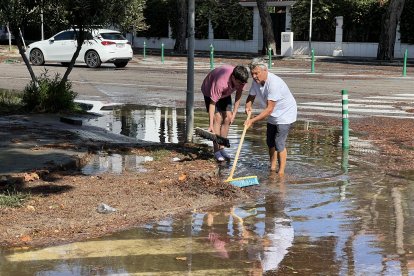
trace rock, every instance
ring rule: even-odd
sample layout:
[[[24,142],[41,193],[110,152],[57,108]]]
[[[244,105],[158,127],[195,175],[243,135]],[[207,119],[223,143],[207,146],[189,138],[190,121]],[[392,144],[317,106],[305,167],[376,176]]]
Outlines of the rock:
[[[98,213],[105,214],[111,213],[116,211],[116,209],[106,204],[102,203],[98,205],[97,210]]]

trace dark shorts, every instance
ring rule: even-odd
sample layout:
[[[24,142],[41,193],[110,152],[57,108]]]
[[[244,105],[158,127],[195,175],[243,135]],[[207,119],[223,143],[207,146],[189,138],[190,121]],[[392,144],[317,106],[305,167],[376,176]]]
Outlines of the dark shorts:
[[[267,124],[267,144],[269,148],[276,148],[277,153],[278,152],[284,151],[287,138],[291,125],[292,124],[281,124],[275,125],[268,123]]]
[[[232,100],[231,96],[229,96],[224,98],[223,98],[218,101],[217,100],[216,106],[215,113],[220,112],[231,111],[232,109]],[[209,106],[212,98],[204,96],[205,103],[206,107],[207,113],[209,112]]]

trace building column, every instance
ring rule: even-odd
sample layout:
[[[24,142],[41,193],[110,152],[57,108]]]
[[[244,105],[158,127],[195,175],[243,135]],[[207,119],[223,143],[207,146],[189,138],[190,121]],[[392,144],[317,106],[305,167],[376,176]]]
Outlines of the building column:
[[[335,43],[335,48],[333,52],[333,56],[343,56],[342,46],[343,38],[343,16],[337,16],[339,17],[335,17],[336,21]]]
[[[285,32],[290,32],[291,30],[291,14],[290,12],[291,6],[286,6],[286,14],[285,27],[286,25],[285,30]]]
[[[263,33],[260,22],[260,17],[258,9],[256,5],[253,9],[253,41],[256,42],[256,52],[260,52],[262,48],[263,44]]]
[[[214,47],[214,30],[210,19],[209,18],[208,25],[208,36],[209,44],[213,44]]]

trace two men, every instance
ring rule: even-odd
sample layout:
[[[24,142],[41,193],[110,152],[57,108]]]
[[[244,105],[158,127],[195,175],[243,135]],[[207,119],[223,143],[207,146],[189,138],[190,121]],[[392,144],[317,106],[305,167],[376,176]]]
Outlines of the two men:
[[[249,65],[251,75],[253,79],[253,82],[246,100],[245,110],[246,114],[252,112],[253,101],[257,100],[263,109],[257,116],[245,121],[244,125],[249,127],[256,122],[267,118],[267,128],[266,139],[269,150],[270,164],[270,169],[276,171],[278,165],[278,175],[283,176],[285,171],[287,156],[287,151],[285,147],[287,137],[291,126],[297,120],[297,107],[296,102],[286,83],[280,78],[274,74],[268,71],[267,64],[262,58],[255,58]],[[205,79],[202,86],[202,90],[209,115],[209,131],[224,137],[227,137],[230,124],[234,121],[240,102],[243,89],[248,79],[248,71],[242,66],[238,66],[234,67],[225,65],[210,72]],[[215,158],[219,161],[223,161],[230,156],[218,145],[214,143]],[[233,111],[231,113],[231,94],[236,91],[235,103]]]

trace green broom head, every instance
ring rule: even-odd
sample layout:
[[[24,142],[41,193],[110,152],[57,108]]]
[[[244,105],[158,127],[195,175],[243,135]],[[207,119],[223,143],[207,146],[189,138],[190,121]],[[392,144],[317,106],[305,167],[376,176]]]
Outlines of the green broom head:
[[[258,179],[257,176],[247,176],[245,177],[234,178],[232,179],[228,179],[224,182],[229,182],[230,184],[241,188],[244,187],[255,185],[259,185]]]

